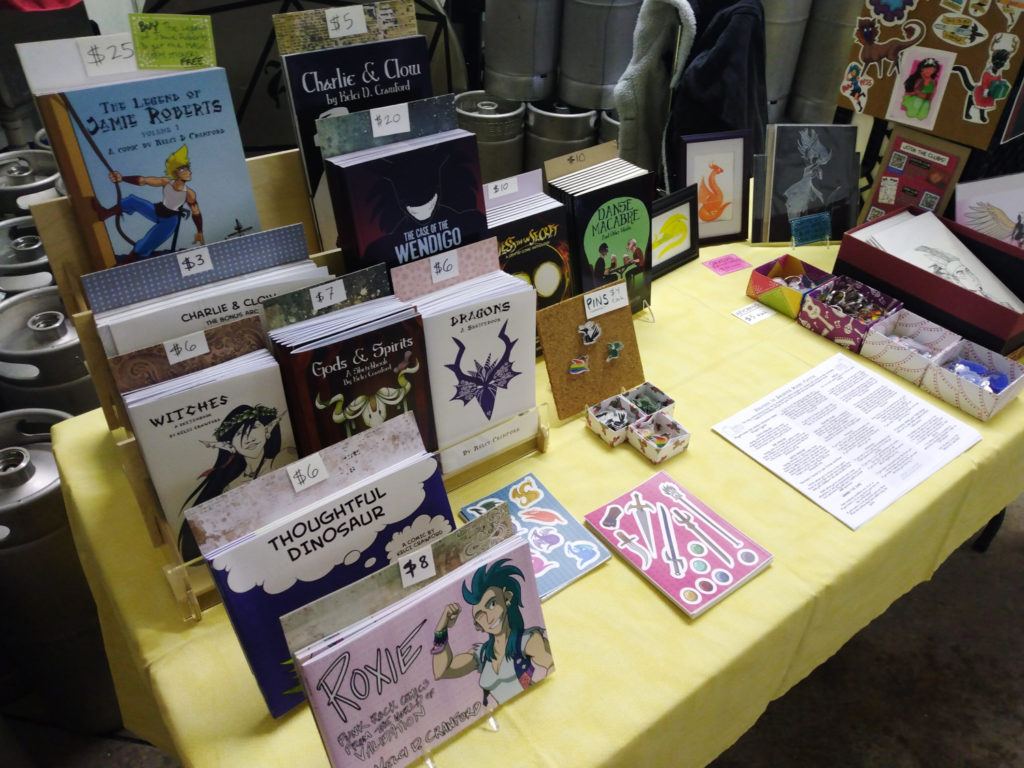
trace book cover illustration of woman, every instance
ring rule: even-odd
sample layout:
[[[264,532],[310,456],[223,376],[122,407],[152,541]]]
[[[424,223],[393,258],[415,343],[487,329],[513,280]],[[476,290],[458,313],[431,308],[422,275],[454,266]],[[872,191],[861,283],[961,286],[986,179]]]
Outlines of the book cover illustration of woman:
[[[815,184],[823,178],[823,167],[829,163],[832,157],[832,151],[824,145],[813,128],[799,130],[796,147],[804,165],[800,178],[783,192],[788,219],[791,220],[824,207],[826,203],[825,197]]]
[[[213,432],[213,441],[202,440],[203,445],[217,450],[216,458],[211,467],[201,474],[199,483],[182,505],[182,512],[241,485],[275,468],[275,461],[280,456],[285,464],[296,457],[294,446],[283,446],[280,422],[286,413],[269,406],[242,404],[231,410]],[[178,536],[178,547],[185,561],[198,557],[200,553],[188,524],[183,521]]]
[[[524,579],[523,572],[505,557],[475,571],[469,583],[463,584],[462,597],[471,610],[474,628],[489,636],[486,640],[458,653],[452,653],[447,634],[460,618],[462,607],[457,603],[450,603],[443,610],[436,627],[431,653],[435,680],[459,678],[474,672],[478,673],[485,704],[501,704],[538,680],[538,667],[544,670],[542,678],[552,673],[555,666],[543,627],[525,627],[521,610],[523,606],[520,580]]]
[[[925,121],[928,117],[932,101],[937,88],[939,75],[941,68],[936,58],[927,57],[916,62],[911,73],[904,82],[904,93],[901,106],[908,118]]]

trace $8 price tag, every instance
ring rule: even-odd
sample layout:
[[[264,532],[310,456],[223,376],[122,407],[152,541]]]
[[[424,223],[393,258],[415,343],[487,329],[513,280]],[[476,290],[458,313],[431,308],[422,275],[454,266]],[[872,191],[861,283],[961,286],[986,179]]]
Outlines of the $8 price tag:
[[[430,545],[400,557],[398,562],[403,586],[407,588],[419,582],[433,577],[436,573],[435,565],[433,557],[432,547]]]
[[[411,128],[407,103],[401,103],[383,107],[369,109],[372,134],[375,138],[409,132]]]
[[[87,76],[94,77],[138,71],[137,62],[131,32],[110,35],[76,38],[75,41]]]
[[[182,251],[177,254],[177,260],[182,277],[185,277],[214,269],[208,249],[204,247]]]
[[[164,342],[165,353],[170,364],[174,364],[209,353],[209,348],[204,331],[198,331],[191,334]]]
[[[328,35],[332,39],[367,33],[368,29],[362,4],[344,7],[325,9],[325,13]]]
[[[459,273],[459,265],[457,252],[446,252],[445,253],[437,254],[430,257],[430,270],[433,283],[443,282],[458,277]]]
[[[321,454],[317,452],[291,463],[287,468],[287,474],[292,484],[294,492],[297,493],[328,478],[328,473],[323,461]]]
[[[625,283],[617,283],[602,289],[585,294],[584,298],[586,319],[592,319],[606,313],[620,308],[629,306],[629,301]]]
[[[313,310],[315,311],[344,302],[347,298],[344,281],[340,279],[335,281],[311,287],[309,291]]]

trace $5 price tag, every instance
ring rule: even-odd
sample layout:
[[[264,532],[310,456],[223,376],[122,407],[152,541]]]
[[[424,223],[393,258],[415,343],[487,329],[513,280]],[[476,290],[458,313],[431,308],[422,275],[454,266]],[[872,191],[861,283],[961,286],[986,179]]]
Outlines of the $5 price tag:
[[[592,319],[606,313],[620,308],[629,306],[629,301],[625,283],[617,283],[605,288],[584,294],[585,312],[587,319]]]
[[[286,471],[291,482],[295,494],[328,478],[328,472],[323,461],[321,454],[317,452],[289,464]]]
[[[362,4],[345,7],[325,9],[325,14],[328,36],[333,39],[367,33],[368,29]]]
[[[402,556],[398,560],[403,586],[407,588],[419,582],[433,577],[436,573],[435,565],[433,557],[432,547],[428,546]]]
[[[164,348],[170,365],[209,353],[209,348],[204,331],[199,331],[191,334],[164,342]]]
[[[178,264],[182,277],[185,277],[214,269],[208,249],[204,247],[182,251],[177,254],[177,258]]]
[[[411,128],[407,103],[401,103],[383,107],[369,109],[372,134],[375,138],[409,132]]]

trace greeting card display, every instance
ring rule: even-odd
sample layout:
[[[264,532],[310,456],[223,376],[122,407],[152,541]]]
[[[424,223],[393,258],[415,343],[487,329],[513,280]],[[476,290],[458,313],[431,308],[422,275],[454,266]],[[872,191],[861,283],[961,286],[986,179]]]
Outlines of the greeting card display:
[[[772,562],[771,554],[720,516],[664,472],[659,472],[647,481],[585,516],[586,523],[629,564],[691,617],[696,617],[758,574]]]

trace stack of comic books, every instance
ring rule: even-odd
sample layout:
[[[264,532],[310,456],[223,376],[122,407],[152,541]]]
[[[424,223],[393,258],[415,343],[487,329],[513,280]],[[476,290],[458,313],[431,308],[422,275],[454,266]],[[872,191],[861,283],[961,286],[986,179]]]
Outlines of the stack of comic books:
[[[437,459],[424,451],[412,414],[406,414],[266,475],[188,511],[188,524],[208,565],[249,664],[272,715],[278,717],[303,701],[280,622],[282,616],[364,577],[455,529]]]
[[[406,558],[281,619],[285,635],[330,761],[334,768],[385,765],[400,768],[424,756],[433,747],[489,715],[490,711],[547,677],[554,664],[526,542],[513,534],[507,511],[502,506]],[[376,676],[377,685],[361,685],[370,668],[384,673]]]

